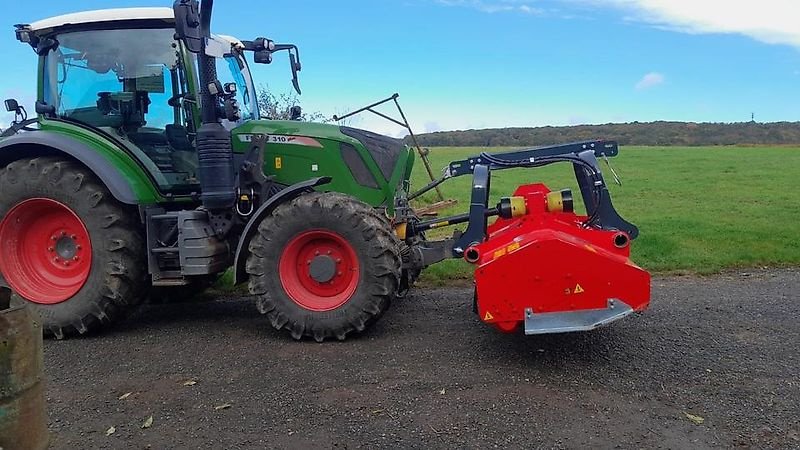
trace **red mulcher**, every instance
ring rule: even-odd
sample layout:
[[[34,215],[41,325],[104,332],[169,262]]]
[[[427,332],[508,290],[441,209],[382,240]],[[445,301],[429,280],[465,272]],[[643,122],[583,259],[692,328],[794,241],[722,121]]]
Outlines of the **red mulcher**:
[[[650,292],[650,275],[630,261],[630,237],[624,232],[583,227],[589,217],[576,215],[563,201],[563,192],[552,192],[541,183],[519,187],[514,195],[525,199],[525,213],[511,219],[499,219],[488,229],[489,239],[485,242],[469,248],[466,253],[467,260],[476,264],[475,279],[480,319],[504,331],[514,331],[524,322],[525,334],[537,334],[589,330],[648,307]]]
[[[478,156],[451,163],[443,179],[426,187],[430,189],[445,179],[468,174],[473,174],[472,197],[469,213],[430,221],[413,223],[407,227],[407,233],[419,234],[429,229],[469,222],[465,233],[456,232],[452,239],[427,243],[427,250],[416,255],[428,265],[447,256],[460,257],[475,265],[475,308],[481,320],[505,332],[514,332],[522,327],[527,335],[591,330],[647,308],[650,297],[650,275],[630,260],[630,242],[638,236],[638,229],[618,215],[611,202],[611,198],[598,166],[597,157],[607,158],[618,154],[618,145],[611,141],[591,141],[496,154],[483,153]],[[570,190],[552,191],[543,184],[520,185],[512,197],[502,198],[495,208],[488,207],[490,171],[511,168],[538,167],[560,162],[572,163],[587,215],[578,215],[573,210],[573,198]],[[499,216],[493,224],[488,225],[488,217]]]

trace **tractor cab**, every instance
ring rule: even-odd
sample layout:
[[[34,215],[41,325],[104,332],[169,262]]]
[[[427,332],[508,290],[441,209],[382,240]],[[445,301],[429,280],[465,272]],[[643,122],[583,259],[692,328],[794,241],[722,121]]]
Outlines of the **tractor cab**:
[[[40,128],[63,131],[67,125],[88,128],[122,148],[145,167],[162,192],[177,194],[199,191],[198,158],[194,142],[200,119],[196,55],[187,51],[182,43],[175,39],[175,20],[172,8],[134,8],[85,12],[56,17],[17,27],[17,38],[33,46],[40,58],[40,78],[36,111],[41,115]],[[237,48],[241,43],[234,38],[213,36],[214,45],[220,50],[216,62],[218,77],[237,111],[222,121],[228,130],[245,121],[259,119],[255,91],[246,60]]]

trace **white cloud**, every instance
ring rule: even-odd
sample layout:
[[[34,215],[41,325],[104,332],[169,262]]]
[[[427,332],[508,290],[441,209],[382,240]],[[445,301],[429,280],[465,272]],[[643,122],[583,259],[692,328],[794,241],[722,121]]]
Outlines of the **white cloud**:
[[[635,88],[637,90],[645,90],[656,86],[661,84],[666,80],[663,74],[656,72],[650,72],[646,74],[636,83]]]
[[[610,6],[622,9],[631,15],[627,19],[647,23],[674,31],[697,34],[714,33],[741,34],[769,44],[786,44],[800,48],[800,2],[795,0],[612,0],[564,0],[597,6]]]
[[[800,0],[590,0],[435,0],[440,4],[451,6],[470,7],[487,13],[514,12],[538,15],[561,12],[565,10],[581,10],[583,16],[585,6],[600,8],[615,8],[623,11],[625,20],[635,21],[678,32],[697,34],[714,33],[741,34],[769,44],[785,44],[800,48]],[[570,15],[560,14],[561,17],[574,17]],[[553,8],[557,3],[562,6]]]
[[[590,123],[590,119],[589,121],[586,116],[580,115],[571,115],[567,117],[567,124],[572,125],[580,125]]]
[[[469,7],[487,13],[510,12],[517,12],[534,15],[541,15],[546,12],[542,9],[532,6],[537,1],[527,0],[437,0],[438,3],[448,6]]]
[[[423,131],[424,133],[428,133],[440,131],[442,130],[442,126],[436,121],[426,121],[424,124]]]

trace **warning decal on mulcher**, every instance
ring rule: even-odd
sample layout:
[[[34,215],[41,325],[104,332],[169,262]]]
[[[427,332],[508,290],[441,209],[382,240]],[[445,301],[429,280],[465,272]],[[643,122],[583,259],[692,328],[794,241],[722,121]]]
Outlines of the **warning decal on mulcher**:
[[[575,294],[579,294],[584,292],[584,289],[579,285],[581,284],[576,284],[575,288],[573,289],[567,288],[564,290],[564,294],[567,295]]]
[[[267,143],[286,144],[322,148],[324,146],[316,139],[308,137],[284,135],[267,135]],[[240,134],[238,139],[242,142],[252,142],[254,134]]]
[[[488,311],[487,311],[484,316],[483,319],[485,321],[493,320],[494,318],[494,316]]]

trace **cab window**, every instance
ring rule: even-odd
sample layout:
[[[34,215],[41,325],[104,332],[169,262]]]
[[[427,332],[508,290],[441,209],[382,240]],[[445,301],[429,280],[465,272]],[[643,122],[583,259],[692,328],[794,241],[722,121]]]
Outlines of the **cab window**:
[[[117,29],[73,32],[57,35],[58,47],[50,52],[45,59],[44,102],[55,107],[57,117],[90,126],[111,135],[124,145],[126,151],[141,161],[156,181],[161,191],[179,192],[196,190],[197,178],[197,157],[189,138],[187,113],[180,100],[187,91],[180,61],[179,45],[174,40],[174,30],[168,29],[147,30]]]

